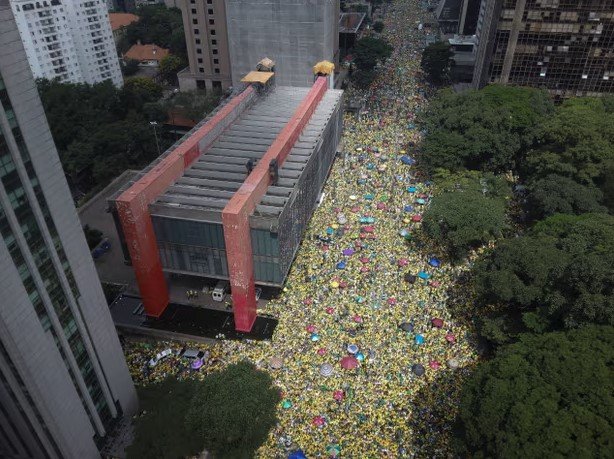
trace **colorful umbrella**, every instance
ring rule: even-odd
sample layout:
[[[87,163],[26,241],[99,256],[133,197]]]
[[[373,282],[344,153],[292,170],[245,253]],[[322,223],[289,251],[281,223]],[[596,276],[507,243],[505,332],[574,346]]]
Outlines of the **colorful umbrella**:
[[[359,362],[358,361],[355,357],[351,356],[346,356],[341,359],[340,363],[342,368],[346,370],[349,370],[354,369],[358,366]]]
[[[418,376],[423,376],[425,372],[425,369],[423,365],[419,364],[414,364],[411,369],[414,374]]]
[[[327,377],[332,375],[334,371],[333,367],[329,363],[325,363],[321,365],[319,371],[321,375]]]
[[[441,263],[440,260],[434,257],[432,257],[428,259],[428,264],[433,267],[439,267]]]
[[[279,369],[283,367],[283,361],[281,358],[277,357],[272,357],[269,361],[269,367],[275,370]]]

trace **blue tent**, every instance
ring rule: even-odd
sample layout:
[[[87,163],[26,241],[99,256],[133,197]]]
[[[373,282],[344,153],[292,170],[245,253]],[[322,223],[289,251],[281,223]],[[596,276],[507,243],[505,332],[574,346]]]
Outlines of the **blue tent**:
[[[415,344],[420,345],[424,343],[424,336],[420,334],[417,334],[415,337]]]
[[[418,273],[418,277],[425,280],[429,279],[431,276],[431,275],[423,271],[421,271]]]
[[[307,457],[301,449],[292,452],[288,455],[288,459],[307,459]]]
[[[338,263],[337,262],[336,268],[340,270],[345,269],[346,265],[347,264],[343,261],[342,261]]]
[[[428,261],[428,264],[433,267],[439,267],[441,263],[440,264],[440,260],[434,257],[430,257]]]
[[[404,211],[407,212],[412,212],[414,209],[415,208],[411,205],[405,205],[404,207]]]
[[[407,188],[407,191],[410,193],[414,193],[416,192],[416,188],[415,186],[411,186]]]
[[[400,159],[403,164],[407,165],[411,165],[415,164],[416,160],[406,155],[402,155]]]

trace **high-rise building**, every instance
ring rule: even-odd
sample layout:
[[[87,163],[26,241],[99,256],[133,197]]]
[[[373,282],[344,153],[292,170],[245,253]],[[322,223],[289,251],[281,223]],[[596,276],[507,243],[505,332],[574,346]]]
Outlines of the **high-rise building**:
[[[478,46],[472,86],[479,88],[489,83],[517,84],[545,88],[559,97],[580,96],[596,96],[614,91],[614,1],[605,0],[482,0],[477,25]]]
[[[189,66],[178,74],[179,82],[181,90],[206,89],[227,89],[232,83],[226,24],[225,0],[205,0],[196,2],[191,0],[179,0],[182,12]]]
[[[212,88],[225,89],[232,85],[237,85],[242,77],[255,67],[260,60],[267,57],[276,62],[275,71],[277,84],[307,87],[312,86],[314,79],[310,68],[320,60],[337,61],[339,48],[339,0],[178,0],[182,11],[189,62],[189,67],[178,74],[181,89]]]
[[[81,228],[52,138],[8,0],[0,0],[0,290],[2,294],[0,300],[0,457],[21,458],[92,458],[100,456],[99,448],[120,418],[134,413],[137,406],[136,394],[94,265]]]
[[[32,72],[36,78],[58,79],[63,82],[86,83],[93,84],[110,79],[116,86],[121,86],[123,81],[109,19],[107,2],[100,0],[46,0],[42,1],[24,0],[10,0],[17,25]]]

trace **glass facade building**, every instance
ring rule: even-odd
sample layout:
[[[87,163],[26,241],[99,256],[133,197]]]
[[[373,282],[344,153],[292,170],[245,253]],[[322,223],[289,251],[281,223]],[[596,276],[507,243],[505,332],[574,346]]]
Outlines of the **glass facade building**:
[[[95,457],[104,440],[123,413],[131,413],[136,407],[135,392],[104,299],[59,162],[30,70],[7,1],[0,0],[0,287],[4,294],[0,299],[0,457]]]
[[[614,3],[610,0],[482,0],[477,34],[480,41],[473,83],[477,88],[489,83],[502,83],[544,88],[561,97],[582,96],[597,96],[614,91]]]

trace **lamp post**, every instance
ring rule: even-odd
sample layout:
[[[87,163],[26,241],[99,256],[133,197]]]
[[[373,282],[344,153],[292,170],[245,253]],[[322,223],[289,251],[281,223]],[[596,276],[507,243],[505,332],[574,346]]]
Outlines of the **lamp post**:
[[[156,121],[150,121],[150,125],[153,127],[156,144],[158,155],[158,156],[161,154],[160,149],[160,147],[158,139],[157,132],[156,128],[158,124]]]

